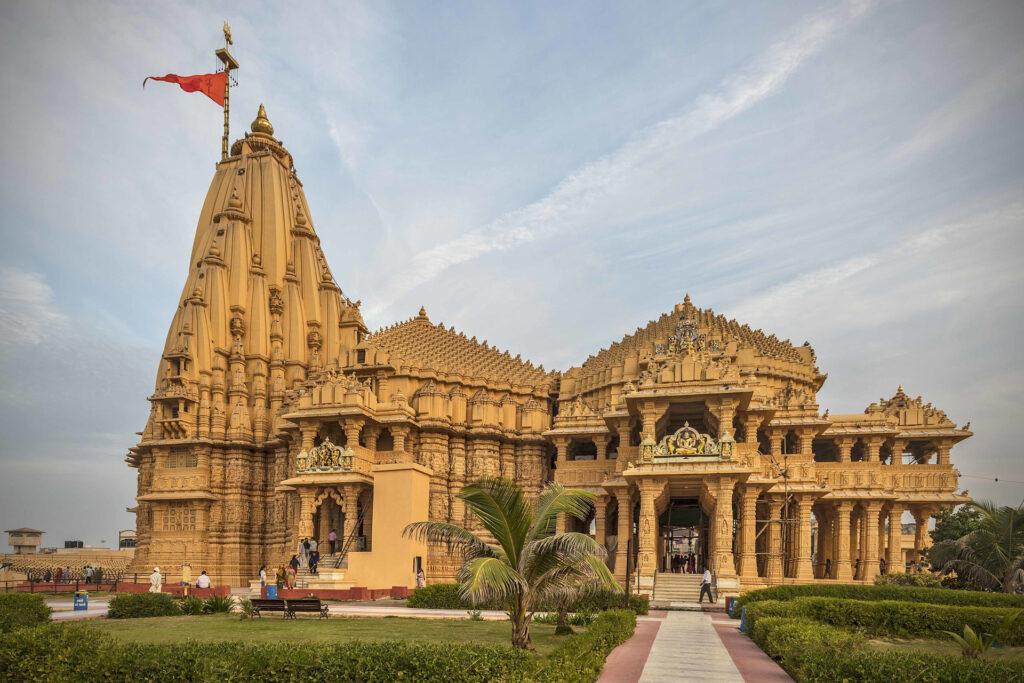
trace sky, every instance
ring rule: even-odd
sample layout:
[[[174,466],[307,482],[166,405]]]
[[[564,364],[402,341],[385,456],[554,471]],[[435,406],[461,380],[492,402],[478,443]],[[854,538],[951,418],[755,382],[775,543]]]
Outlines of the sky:
[[[813,348],[828,379],[818,398],[823,411],[858,412],[902,385],[976,432],[951,454],[971,495],[1011,505],[1024,500],[1024,409],[1016,390],[1024,384],[1024,236],[1024,5],[1018,2],[564,2],[118,3],[8,0],[0,5],[0,231],[0,528],[43,528],[47,546],[76,538],[95,545],[134,525],[135,472],[122,461],[144,425],[161,347],[184,281],[198,215],[219,154],[223,112],[206,98],[160,82],[141,87],[145,75],[212,72],[224,18],[231,22],[240,69],[231,97],[233,137],[247,128],[261,102],[295,160],[330,267],[348,297],[361,300],[371,329],[413,316],[423,304],[431,317],[551,369],[565,370],[671,308],[689,291],[694,303]]]

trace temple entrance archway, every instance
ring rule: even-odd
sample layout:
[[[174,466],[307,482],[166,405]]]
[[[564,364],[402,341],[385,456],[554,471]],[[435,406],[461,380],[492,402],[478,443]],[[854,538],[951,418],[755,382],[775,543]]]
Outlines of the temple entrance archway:
[[[659,571],[678,573],[700,573],[703,567],[708,566],[709,552],[710,520],[701,507],[697,498],[671,498],[667,509],[659,516]]]

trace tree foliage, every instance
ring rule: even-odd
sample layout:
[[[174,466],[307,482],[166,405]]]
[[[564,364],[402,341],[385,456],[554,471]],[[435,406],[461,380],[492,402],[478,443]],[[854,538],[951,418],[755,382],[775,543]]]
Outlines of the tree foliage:
[[[978,516],[977,526],[958,537],[942,540],[934,545],[929,554],[932,566],[945,573],[954,572],[959,577],[974,585],[987,590],[1015,593],[1024,591],[1024,503],[1016,507],[1006,506],[999,507],[990,502],[973,502],[967,505],[974,509]]]
[[[434,544],[443,544],[452,552],[461,554],[464,563],[458,575],[461,595],[473,604],[499,603],[505,607],[513,626],[512,645],[519,648],[531,648],[529,628],[533,613],[546,604],[570,602],[584,593],[583,587],[616,590],[617,584],[604,562],[606,549],[589,536],[581,533],[553,533],[557,516],[561,513],[582,520],[588,515],[594,496],[586,491],[566,488],[556,483],[549,484],[534,501],[528,500],[519,486],[505,478],[486,478],[463,487],[459,495],[493,542],[455,524],[431,521],[410,524],[405,530],[406,535]]]

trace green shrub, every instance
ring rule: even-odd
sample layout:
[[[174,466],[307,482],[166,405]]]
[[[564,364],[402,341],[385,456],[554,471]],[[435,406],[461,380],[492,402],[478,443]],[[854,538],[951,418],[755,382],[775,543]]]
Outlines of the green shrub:
[[[941,576],[931,572],[922,572],[918,573],[893,573],[880,575],[875,578],[874,585],[879,586],[894,585],[927,588],[937,588],[944,587]]]
[[[203,614],[204,601],[200,598],[193,596],[188,596],[180,601],[178,607],[181,614],[190,615],[198,615]]]
[[[589,626],[595,621],[597,617],[594,613],[588,612],[576,612],[568,614],[568,624],[575,626]],[[547,612],[533,617],[533,622],[551,625],[557,624],[558,620],[558,612]]]
[[[208,598],[203,601],[203,614],[230,613],[234,605],[234,599],[230,596],[219,596],[215,595]]]
[[[545,658],[512,647],[471,643],[418,643],[405,641],[351,642],[324,647],[321,643],[246,643],[242,642],[151,644],[125,643],[84,624],[48,624],[14,634],[0,635],[0,680],[23,681],[82,681],[101,680],[260,681],[301,680],[305,683],[333,681],[408,680],[444,680],[452,683],[500,680],[507,681],[594,681],[610,651],[633,634],[635,615],[625,610],[603,612],[587,632],[572,638]]]
[[[48,622],[52,611],[46,604],[43,595],[19,593],[1,593],[0,598],[0,633],[8,632],[16,628],[39,625]]]
[[[170,594],[162,593],[150,593],[121,593],[110,599],[108,610],[108,617],[116,619],[121,618],[133,618],[167,616],[179,614],[178,606]]]
[[[432,609],[455,609],[459,610],[478,609],[505,609],[498,603],[471,604],[459,595],[459,584],[445,583],[431,585],[415,590],[407,600],[407,606],[415,608]],[[640,615],[648,613],[649,601],[646,596],[634,595],[627,596],[622,593],[607,591],[597,591],[582,597],[570,606],[570,612],[598,612],[615,609],[629,609]],[[557,605],[539,605],[538,611],[556,611]]]
[[[535,660],[534,671],[522,678],[538,681],[591,682],[597,679],[608,655],[614,648],[629,638],[635,630],[636,616],[633,612],[619,609],[602,612],[586,632],[576,636],[546,657]]]
[[[877,585],[873,586],[830,584],[811,584],[795,586],[778,586],[746,592],[737,599],[734,613],[738,618],[741,607],[763,600],[789,600],[802,597],[825,597],[862,600],[895,600],[920,603],[987,607],[1024,607],[1024,595],[1019,595],[974,591],[951,590],[939,588],[926,588],[892,585]]]
[[[764,613],[792,603],[765,601],[748,607],[748,617],[753,609],[758,616],[750,635],[764,651],[777,660],[797,681],[819,683],[838,681],[862,681],[874,683],[891,683],[895,681],[921,681],[927,683],[987,683],[995,681],[1024,681],[1024,668],[1019,663],[991,661],[904,651],[877,651],[864,646],[864,639],[843,629],[801,618],[770,616]]]
[[[976,631],[994,633],[1001,627],[1004,618],[1016,610],[1009,608],[1000,608],[942,605],[896,601],[866,601],[813,597],[783,601],[764,601],[747,606],[747,625],[753,629],[761,618],[769,616],[802,617],[834,626],[845,627],[878,636],[943,638],[943,631],[960,632],[966,624]],[[1006,634],[1005,643],[1009,645],[1024,644],[1024,620],[1019,620]]]

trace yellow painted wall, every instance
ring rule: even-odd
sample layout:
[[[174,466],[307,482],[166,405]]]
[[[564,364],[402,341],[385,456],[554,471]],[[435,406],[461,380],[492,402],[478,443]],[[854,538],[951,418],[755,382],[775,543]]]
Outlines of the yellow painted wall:
[[[428,520],[429,516],[429,495],[430,469],[414,463],[396,463],[376,466],[372,468],[374,483],[371,552],[351,552],[348,557],[348,570],[345,576],[346,583],[369,588],[386,588],[394,586],[415,587],[414,558],[418,556],[426,562],[427,544],[403,537],[403,531],[409,523]]]

